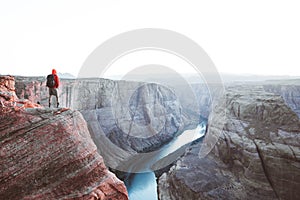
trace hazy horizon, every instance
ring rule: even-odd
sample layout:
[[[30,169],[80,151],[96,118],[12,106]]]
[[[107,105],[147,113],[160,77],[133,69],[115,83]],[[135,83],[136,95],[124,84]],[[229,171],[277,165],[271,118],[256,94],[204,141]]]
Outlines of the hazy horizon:
[[[219,75],[224,83],[229,82],[258,82],[272,80],[300,80],[300,76],[281,75],[275,76],[277,75],[267,75],[245,74],[236,74],[224,73],[220,73]],[[163,81],[163,79],[167,80],[171,80],[174,78],[175,82],[177,77],[174,77],[170,76],[170,74],[162,73],[155,73],[155,72],[151,74],[130,74],[130,76],[123,76],[122,74],[110,76],[108,77],[87,77],[83,79],[90,78],[102,78],[114,80],[140,81],[145,82],[155,82],[155,78],[159,82]],[[203,82],[202,78],[201,77],[200,79],[198,74],[187,73],[179,74],[190,83],[196,83]],[[59,72],[60,79],[61,78],[70,79],[75,79],[79,77],[67,72]],[[26,75],[4,74],[0,74],[1,75],[7,75],[25,77],[45,77],[49,74],[40,75],[26,76]]]
[[[52,68],[56,68],[58,72],[65,73],[67,72],[77,76],[82,65],[95,48],[116,35],[132,30],[144,28],[157,28],[171,30],[184,35],[194,41],[201,46],[211,59],[219,72],[233,74],[250,74],[272,76],[300,76],[300,61],[298,54],[300,50],[300,32],[299,23],[300,15],[298,11],[300,7],[296,1],[258,1],[244,2],[232,0],[228,1],[191,1],[187,2],[175,1],[152,1],[147,3],[136,0],[123,2],[118,0],[108,1],[102,1],[92,0],[84,2],[67,0],[62,2],[57,0],[43,2],[35,0],[24,1],[18,0],[0,2],[0,24],[1,28],[0,37],[0,52],[1,56],[0,63],[0,74],[8,74],[29,76],[44,75],[50,72]],[[145,54],[142,60],[140,55],[133,56],[132,66],[144,60],[146,64],[161,64],[164,60],[158,55],[151,55]],[[170,57],[168,63],[171,68],[170,64],[178,58]],[[115,73],[123,69],[119,67]],[[146,63],[145,57],[149,58]]]

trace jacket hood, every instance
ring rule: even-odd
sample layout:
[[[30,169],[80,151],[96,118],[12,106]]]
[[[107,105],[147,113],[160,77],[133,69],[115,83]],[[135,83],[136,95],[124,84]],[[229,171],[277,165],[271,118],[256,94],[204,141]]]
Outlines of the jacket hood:
[[[54,69],[52,69],[52,74],[57,74],[56,70]]]

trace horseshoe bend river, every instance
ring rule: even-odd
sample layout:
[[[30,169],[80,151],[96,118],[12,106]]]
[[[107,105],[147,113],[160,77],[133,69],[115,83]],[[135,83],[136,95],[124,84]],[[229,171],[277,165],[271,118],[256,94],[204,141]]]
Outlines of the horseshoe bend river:
[[[158,200],[157,187],[157,183],[155,173],[151,170],[151,166],[155,164],[156,162],[174,152],[184,146],[200,138],[204,137],[207,125],[207,121],[203,120],[195,129],[189,130],[184,131],[183,133],[176,137],[167,144],[162,147],[158,152],[153,154],[149,159],[143,159],[143,162],[138,165],[144,165],[143,168],[145,168],[144,172],[138,173],[127,173],[127,177],[124,181],[126,185],[128,192],[130,200]]]

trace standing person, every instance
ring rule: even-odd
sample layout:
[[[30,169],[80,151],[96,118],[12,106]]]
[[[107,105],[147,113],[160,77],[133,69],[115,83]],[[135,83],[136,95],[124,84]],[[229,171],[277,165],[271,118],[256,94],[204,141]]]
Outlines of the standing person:
[[[57,75],[57,73],[55,69],[52,69],[52,74],[50,74],[47,76],[47,80],[46,85],[49,89],[49,108],[51,105],[51,96],[54,95],[56,97],[57,107],[59,106],[58,98],[58,94],[57,89],[59,86],[59,79]]]

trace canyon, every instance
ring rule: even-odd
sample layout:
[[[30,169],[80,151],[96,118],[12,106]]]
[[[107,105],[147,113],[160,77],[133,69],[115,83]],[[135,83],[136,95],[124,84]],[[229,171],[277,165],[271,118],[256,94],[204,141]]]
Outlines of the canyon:
[[[300,85],[297,80],[292,83],[283,81],[274,82],[244,83],[226,84],[224,94],[220,95],[219,86],[213,86],[208,89],[204,84],[191,84],[189,90],[179,85],[176,89],[166,85],[128,81],[116,81],[105,79],[62,79],[59,91],[59,101],[62,108],[56,109],[59,114],[54,116],[68,119],[69,115],[83,116],[79,121],[86,121],[85,127],[89,133],[89,139],[94,153],[102,156],[106,166],[112,169],[127,172],[129,168],[135,172],[145,171],[146,168],[138,164],[139,168],[132,169],[132,163],[147,161],[146,155],[158,150],[186,130],[196,128],[202,119],[208,119],[206,134],[202,140],[189,143],[176,152],[168,155],[154,165],[149,167],[155,170],[167,166],[162,172],[157,173],[158,191],[158,199],[165,199],[300,199],[300,193],[297,189],[300,185],[300,124],[299,119],[300,111]],[[17,105],[26,106],[25,110],[35,116],[41,116],[26,107],[35,107],[35,111],[48,106],[48,91],[45,86],[45,77],[16,77],[15,93],[12,98],[19,100]],[[50,117],[50,109],[46,108],[43,115]],[[188,95],[191,91],[195,94],[192,98]],[[15,119],[14,114],[8,118]],[[64,108],[72,108],[65,111]]]

